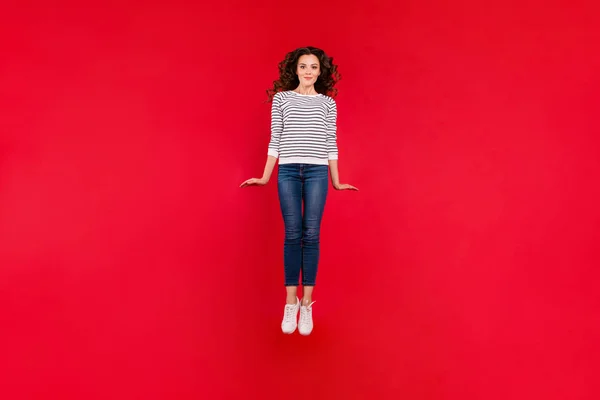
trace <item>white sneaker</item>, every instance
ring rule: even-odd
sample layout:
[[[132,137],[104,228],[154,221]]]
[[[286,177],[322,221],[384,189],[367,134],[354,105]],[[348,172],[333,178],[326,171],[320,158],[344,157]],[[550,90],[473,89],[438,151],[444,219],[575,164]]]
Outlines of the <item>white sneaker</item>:
[[[298,311],[300,307],[300,302],[297,297],[297,303],[294,305],[290,304],[286,304],[284,310],[284,315],[281,326],[283,333],[290,334],[296,330],[297,326],[297,319]]]
[[[307,306],[300,306],[300,318],[298,328],[300,335],[308,335],[312,332],[313,328],[312,311],[312,304],[314,304],[314,301]]]

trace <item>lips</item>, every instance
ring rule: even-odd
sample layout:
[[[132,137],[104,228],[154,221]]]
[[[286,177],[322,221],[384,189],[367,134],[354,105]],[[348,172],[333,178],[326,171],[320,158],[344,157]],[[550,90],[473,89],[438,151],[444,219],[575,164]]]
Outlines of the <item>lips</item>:
[[[308,80],[312,79],[312,77],[303,77]]]

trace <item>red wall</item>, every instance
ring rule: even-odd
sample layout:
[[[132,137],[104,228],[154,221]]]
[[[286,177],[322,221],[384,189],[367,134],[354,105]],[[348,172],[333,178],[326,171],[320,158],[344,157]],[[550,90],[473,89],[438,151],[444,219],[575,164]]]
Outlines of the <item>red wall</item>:
[[[598,6],[590,1],[428,1],[400,2],[237,2],[198,4],[169,1],[143,2],[24,2],[2,6],[0,20],[0,397],[7,399],[339,399],[598,399],[599,269],[600,188]],[[266,159],[270,108],[263,101],[285,52],[304,45],[320,46],[333,55],[343,75],[338,100],[341,180],[359,186],[360,192],[330,192],[322,228],[322,252],[315,306],[315,331],[309,338],[279,332],[284,298],[282,259],[283,226],[278,206],[275,178],[267,187],[239,189],[241,181],[261,173]]]

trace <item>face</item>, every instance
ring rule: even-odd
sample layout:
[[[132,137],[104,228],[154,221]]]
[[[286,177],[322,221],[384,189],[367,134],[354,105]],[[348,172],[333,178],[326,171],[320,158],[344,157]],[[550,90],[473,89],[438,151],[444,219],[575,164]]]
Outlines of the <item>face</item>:
[[[296,72],[298,76],[299,80],[302,85],[308,86],[313,85],[316,81],[321,72],[320,67],[319,59],[314,55],[310,54],[311,55],[303,55],[299,58]]]

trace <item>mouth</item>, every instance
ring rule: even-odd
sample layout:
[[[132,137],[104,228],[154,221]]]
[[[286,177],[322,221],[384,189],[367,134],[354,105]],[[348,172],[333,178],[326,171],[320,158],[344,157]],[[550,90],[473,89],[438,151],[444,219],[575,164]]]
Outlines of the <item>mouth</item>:
[[[308,80],[312,79],[312,77],[305,77],[303,78]]]

